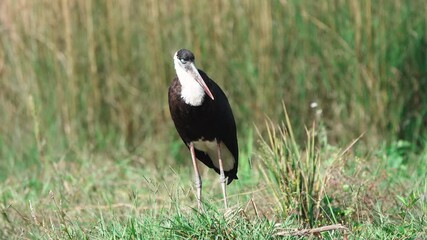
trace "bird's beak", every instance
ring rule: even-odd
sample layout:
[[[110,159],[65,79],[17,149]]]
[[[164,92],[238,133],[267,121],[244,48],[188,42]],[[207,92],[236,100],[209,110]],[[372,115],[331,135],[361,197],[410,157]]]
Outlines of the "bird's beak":
[[[199,73],[197,69],[194,64],[195,63],[191,63],[187,70],[191,75],[202,87],[207,95],[213,100],[214,100],[214,96],[213,95],[209,89],[205,82]]]

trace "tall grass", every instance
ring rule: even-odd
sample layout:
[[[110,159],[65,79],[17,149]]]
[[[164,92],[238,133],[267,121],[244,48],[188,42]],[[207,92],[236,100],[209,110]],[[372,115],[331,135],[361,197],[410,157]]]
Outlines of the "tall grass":
[[[266,122],[266,135],[260,135],[260,148],[257,152],[256,159],[260,164],[257,168],[264,178],[269,189],[274,197],[276,217],[283,221],[295,220],[304,226],[315,227],[320,225],[341,223],[352,227],[353,234],[359,234],[366,230],[358,230],[358,223],[372,223],[382,225],[386,233],[398,236],[421,236],[423,230],[413,230],[415,225],[419,227],[425,224],[423,218],[426,213],[425,187],[427,182],[425,178],[427,171],[425,163],[426,157],[423,153],[417,155],[409,165],[406,160],[413,157],[412,143],[400,141],[378,150],[378,155],[370,154],[363,156],[356,156],[354,150],[362,139],[363,135],[353,140],[346,148],[340,149],[328,143],[320,112],[317,112],[317,119],[310,128],[306,129],[307,137],[302,144],[295,138],[294,129],[286,109],[284,108],[284,120],[280,123],[275,123],[269,119]],[[377,238],[383,234],[373,232],[371,236],[363,234],[365,238]],[[398,221],[406,230],[394,232]],[[265,200],[273,201],[266,195]],[[416,165],[418,170],[413,169]]]
[[[312,129],[307,130],[307,134],[306,147],[302,149],[295,139],[292,126],[285,107],[285,120],[281,125],[277,125],[270,121],[267,124],[268,137],[265,140],[261,135],[262,143],[259,158],[262,163],[261,170],[268,183],[272,188],[281,213],[283,217],[293,215],[307,223],[312,227],[319,217],[321,212],[321,202],[325,195],[324,189],[325,187],[325,176],[321,176],[320,172],[319,155],[315,139],[316,129],[314,123]]]
[[[384,1],[221,1],[211,2],[184,0],[180,1],[99,1],[65,0],[53,2],[43,1],[5,0],[0,3],[0,122],[0,157],[6,160],[2,168],[15,164],[11,159],[25,159],[30,162],[34,151],[72,154],[83,149],[107,149],[112,145],[116,151],[143,151],[145,159],[169,159],[171,154],[160,150],[169,149],[176,136],[168,134],[172,131],[166,100],[167,88],[174,74],[171,57],[174,51],[185,46],[195,52],[198,66],[205,70],[227,91],[241,130],[255,123],[260,127],[266,113],[274,119],[280,117],[281,107],[278,102],[285,101],[294,122],[311,123],[309,103],[317,102],[324,112],[325,122],[331,141],[348,141],[367,130],[370,134],[369,142],[374,143],[385,137],[397,138],[398,133],[410,140],[422,138],[426,115],[426,15],[427,3],[419,0],[409,2],[400,0]],[[40,132],[34,137],[34,116],[30,114],[29,95],[33,100]],[[296,138],[304,138],[304,131],[296,131]]]

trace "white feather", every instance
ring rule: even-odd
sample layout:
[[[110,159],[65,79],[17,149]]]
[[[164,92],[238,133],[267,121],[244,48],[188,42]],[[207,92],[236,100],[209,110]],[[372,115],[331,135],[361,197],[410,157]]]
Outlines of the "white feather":
[[[193,142],[196,149],[204,152],[207,153],[213,162],[214,166],[219,169],[219,164],[217,150],[217,145],[216,141],[215,141],[198,140]],[[222,141],[220,144],[221,154],[223,165],[224,171],[230,171],[234,166],[235,160],[232,154]]]
[[[181,66],[179,61],[175,55],[174,60],[174,62],[176,73],[181,84],[181,96],[184,101],[188,104],[194,106],[199,106],[203,103],[204,97],[206,94],[204,90],[200,84]]]

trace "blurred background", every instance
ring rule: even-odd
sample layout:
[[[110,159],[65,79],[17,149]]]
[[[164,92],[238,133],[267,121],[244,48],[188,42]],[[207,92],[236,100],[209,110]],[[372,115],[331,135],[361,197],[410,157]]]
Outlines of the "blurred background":
[[[226,92],[234,110],[241,146],[254,132],[254,125],[263,133],[266,116],[277,122],[283,121],[283,102],[286,106],[297,138],[302,140],[305,135],[304,125],[310,125],[317,118],[326,127],[328,142],[343,146],[365,132],[362,145],[368,152],[370,147],[398,140],[408,141],[414,149],[425,144],[427,117],[427,2],[423,0],[406,1],[402,0],[356,1],[333,0],[321,1],[282,0],[278,1],[194,1],[74,0],[48,1],[2,0],[0,7],[0,180],[24,170],[33,167],[44,161],[72,160],[82,152],[109,154],[116,156],[137,155],[148,165],[187,163],[188,154],[175,131],[169,113],[167,101],[168,86],[175,75],[172,58],[174,51],[186,47],[195,53],[197,66],[207,72]]]

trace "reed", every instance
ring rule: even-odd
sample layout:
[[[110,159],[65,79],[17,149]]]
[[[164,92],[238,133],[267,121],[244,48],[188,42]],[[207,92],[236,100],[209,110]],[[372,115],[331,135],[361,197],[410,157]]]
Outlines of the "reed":
[[[33,151],[28,146],[37,146],[32,134],[32,117],[28,113],[27,96],[33,96],[35,108],[39,111],[39,129],[47,152],[58,154],[69,151],[77,153],[82,149],[144,152],[147,159],[168,159],[176,157],[167,152],[177,141],[169,116],[166,95],[168,86],[174,74],[171,57],[174,51],[185,46],[195,52],[198,66],[204,69],[226,90],[235,112],[242,138],[246,137],[243,130],[255,123],[263,134],[267,132],[262,123],[266,114],[274,120],[283,117],[280,102],[286,102],[293,124],[308,125],[313,119],[309,105],[315,101],[323,111],[324,121],[330,142],[349,142],[363,132],[369,132],[368,144],[377,144],[384,139],[406,138],[411,141],[422,139],[426,115],[426,76],[427,62],[425,58],[427,2],[420,0],[408,2],[400,0],[384,1],[221,1],[209,2],[186,0],[176,2],[162,1],[103,1],[63,0],[58,2],[5,0],[0,3],[0,106],[1,158],[22,159]],[[303,127],[295,132],[296,139],[304,139]]]

